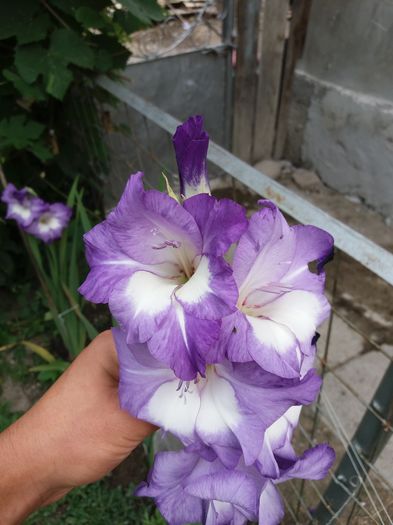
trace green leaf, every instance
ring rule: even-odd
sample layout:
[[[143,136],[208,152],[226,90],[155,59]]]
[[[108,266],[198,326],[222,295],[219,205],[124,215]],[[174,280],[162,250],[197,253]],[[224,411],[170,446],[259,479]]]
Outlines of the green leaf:
[[[90,35],[90,40],[94,47],[98,49],[105,49],[105,51],[111,55],[113,63],[113,69],[121,69],[125,67],[127,63],[128,57],[130,56],[130,52],[117,41],[117,39],[104,34],[97,34],[95,35]]]
[[[76,20],[82,24],[86,28],[94,28],[99,29],[103,28],[107,26],[107,20],[95,9],[85,6],[80,6],[75,12],[75,16]]]
[[[40,74],[46,72],[47,50],[41,46],[36,44],[26,46],[18,47],[15,54],[15,65],[19,73],[23,80],[30,84],[34,82]]]
[[[51,19],[47,13],[43,13],[35,18],[31,19],[25,24],[21,27],[20,27],[16,33],[18,44],[25,44],[40,41],[46,38],[47,33],[51,25]]]
[[[165,17],[165,12],[159,5],[156,0],[119,0],[120,4],[137,18],[143,22],[150,25],[153,22],[157,22],[163,20]]]
[[[5,39],[16,35],[29,21],[40,7],[39,2],[35,2],[30,0],[4,0],[0,2],[0,39]]]
[[[3,70],[3,76],[12,83],[15,88],[21,95],[24,99],[31,100],[35,100],[40,101],[45,100],[45,94],[43,90],[37,85],[31,85],[25,82],[20,76],[13,72],[7,69]]]
[[[59,100],[63,99],[73,79],[73,73],[67,68],[66,64],[62,61],[61,57],[59,58],[52,56],[48,63],[48,69],[44,77],[46,92]]]
[[[50,363],[36,366],[30,368],[29,370],[34,372],[49,371],[55,371],[62,372],[66,370],[70,364],[69,362],[61,360],[57,360]]]
[[[147,27],[149,23],[142,22],[142,21],[131,13],[123,10],[116,10],[113,16],[113,21],[119,25],[127,34],[130,34],[137,31]]]
[[[77,33],[70,29],[63,28],[56,30],[52,33],[50,51],[51,54],[59,56],[64,62],[71,63],[84,68],[92,69],[94,66],[94,53],[84,40]]]
[[[81,4],[81,0],[50,0],[50,3],[54,5],[60,9],[64,12],[68,14],[72,14],[79,8]],[[111,0],[83,0],[83,5],[99,11],[107,7],[111,6],[112,3]]]
[[[105,49],[100,49],[96,52],[95,57],[95,68],[99,71],[103,73],[104,73],[112,69],[114,64],[113,59],[110,53]]]
[[[42,124],[32,120],[28,120],[25,115],[17,115],[0,121],[0,147],[12,146],[18,149],[22,149],[31,145],[33,141],[37,140],[41,135],[45,128]]]
[[[46,147],[43,143],[39,142],[36,142],[29,147],[29,150],[38,158],[43,162],[45,162],[53,158],[53,154],[48,147]]]

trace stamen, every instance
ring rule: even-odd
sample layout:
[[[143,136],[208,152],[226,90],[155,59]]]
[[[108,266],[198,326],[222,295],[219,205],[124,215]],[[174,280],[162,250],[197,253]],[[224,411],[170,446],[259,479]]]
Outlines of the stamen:
[[[155,245],[152,246],[153,249],[159,250],[163,249],[167,247],[178,248],[180,248],[181,244],[181,242],[174,240],[165,240],[163,243]]]

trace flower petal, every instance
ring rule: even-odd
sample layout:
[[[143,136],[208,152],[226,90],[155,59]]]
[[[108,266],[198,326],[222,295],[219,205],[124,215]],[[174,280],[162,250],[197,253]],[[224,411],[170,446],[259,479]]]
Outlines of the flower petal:
[[[109,308],[121,327],[127,332],[127,342],[146,342],[159,329],[161,321],[167,316],[172,304],[172,295],[177,286],[171,279],[164,278],[148,271],[137,271],[129,277],[124,278],[115,285],[109,299]]]
[[[220,338],[220,345],[225,346],[227,355],[230,360],[236,362],[247,362],[254,361],[266,370],[282,377],[299,377],[300,365],[298,343],[293,333],[284,325],[279,324],[267,319],[246,316],[240,312],[223,320],[223,329]]]
[[[198,371],[204,376],[206,363],[215,362],[216,354],[212,351],[219,336],[220,326],[220,321],[215,321],[197,318],[187,314],[179,303],[174,300],[168,314],[152,336],[148,343],[151,353],[159,360],[173,369],[177,377],[184,380],[191,380],[195,378]]]
[[[180,180],[180,193],[186,197],[201,193],[210,193],[210,189],[207,174],[206,160],[209,141],[209,136],[203,129],[203,117],[198,115],[190,118],[176,129],[173,139]]]
[[[263,306],[260,310],[263,316],[289,328],[299,342],[305,350],[310,349],[317,327],[326,319],[330,311],[330,306],[326,298],[321,294],[316,294],[301,290],[296,290],[282,295],[272,302]]]
[[[120,248],[117,244],[112,235],[107,221],[104,221],[94,227],[88,232],[84,236],[86,258],[90,267],[90,271],[85,281],[80,287],[78,291],[87,299],[96,303],[107,303],[114,288],[119,281],[126,277],[130,277],[136,271],[143,268],[145,266],[129,258]]]
[[[259,493],[259,488],[253,477],[242,471],[228,470],[221,467],[221,469],[209,474],[197,477],[193,474],[185,484],[185,492],[189,494],[205,500],[214,500],[218,502],[229,503],[241,511],[246,518],[252,520],[256,517],[257,513]],[[223,506],[222,510],[227,513],[229,509]],[[215,506],[215,510],[220,512],[220,506]]]
[[[228,249],[232,244],[237,242],[247,227],[247,221],[245,209],[243,207],[229,199],[218,199],[206,194],[200,194],[185,200],[183,206],[194,218],[201,232],[203,239],[203,254],[224,255]]]
[[[267,481],[265,486],[260,496],[259,503],[259,525],[279,525],[284,517],[284,508],[281,496],[271,481]]]
[[[222,365],[215,365],[218,374],[229,382],[234,391],[237,403],[238,421],[233,423],[230,419],[225,420],[236,437],[242,449],[246,466],[255,462],[261,452],[263,443],[262,437],[265,430],[270,426],[292,406],[302,404],[309,404],[314,400],[319,390],[321,381],[314,371],[310,371],[303,380],[280,378],[264,371],[253,363],[236,364],[232,368]],[[199,435],[202,435],[197,426]]]
[[[182,305],[186,313],[195,317],[214,320],[219,319],[235,311],[238,294],[237,287],[233,278],[231,269],[227,263],[221,258],[210,256],[202,256],[194,274],[187,282],[176,291],[176,298]]]
[[[295,461],[293,465],[282,472],[280,478],[280,482],[295,478],[318,480],[324,478],[335,461],[335,453],[333,449],[326,444],[321,444],[310,449],[306,450],[302,456]]]
[[[266,206],[253,214],[249,221],[248,229],[241,237],[234,256],[233,267],[235,279],[239,286],[243,284],[251,272],[250,278],[258,278],[260,282],[276,281],[285,274],[295,249],[295,238],[278,208],[268,201],[258,201]]]
[[[140,412],[155,392],[163,383],[172,381],[175,379],[172,372],[158,363],[149,353],[145,344],[135,344],[128,346],[126,342],[126,337],[123,331],[118,328],[113,328],[112,332],[114,339],[119,362],[119,397],[121,407],[135,417],[140,417]]]
[[[172,525],[183,525],[193,522],[201,522],[203,518],[203,503],[201,499],[191,495],[186,492],[183,487],[184,481],[193,470],[199,461],[199,456],[192,454],[188,454],[184,452],[164,452],[156,455],[152,472],[150,473],[148,483],[144,483],[139,486],[136,491],[136,495],[141,496],[154,497],[157,505],[160,511],[167,521]]]
[[[293,288],[317,292],[322,292],[325,284],[325,276],[323,270],[323,266],[332,258],[334,241],[333,237],[325,231],[317,227],[305,225],[296,225],[291,228],[295,234],[295,241],[296,247],[291,264],[283,280],[286,283],[291,284]],[[311,273],[309,269],[309,264],[314,261],[317,261],[317,273]]]
[[[142,180],[143,174],[140,172],[130,177],[122,196],[117,206],[109,215],[107,219],[112,229],[113,236],[129,257],[141,263],[154,264],[165,262],[175,263],[188,273],[193,260],[196,255],[201,253],[202,245],[201,235],[194,219],[181,205],[168,195],[155,190],[144,191]]]

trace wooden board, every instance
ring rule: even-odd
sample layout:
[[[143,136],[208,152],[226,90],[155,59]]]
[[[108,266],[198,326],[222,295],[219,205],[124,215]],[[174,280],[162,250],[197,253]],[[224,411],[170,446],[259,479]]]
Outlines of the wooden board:
[[[234,97],[233,136],[233,150],[235,154],[244,160],[250,162],[251,160],[253,130],[255,113],[255,104],[257,73],[257,56],[259,19],[261,0],[248,0],[244,2],[240,0],[237,6],[237,28],[238,32],[236,58],[236,70]]]
[[[282,73],[284,61],[285,42],[288,25],[289,0],[264,0],[261,28],[261,53],[259,65],[256,99],[255,119],[252,158],[254,164],[260,160],[272,158],[274,145],[281,88]]]

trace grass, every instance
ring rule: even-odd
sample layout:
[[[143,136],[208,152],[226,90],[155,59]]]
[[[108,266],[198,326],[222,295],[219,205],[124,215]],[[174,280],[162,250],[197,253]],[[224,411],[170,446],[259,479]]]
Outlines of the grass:
[[[96,483],[75,489],[60,501],[38,511],[25,521],[25,525],[162,525],[166,523],[154,507],[153,503],[149,500],[133,497],[133,487],[125,488],[119,487],[111,488],[105,479]]]

